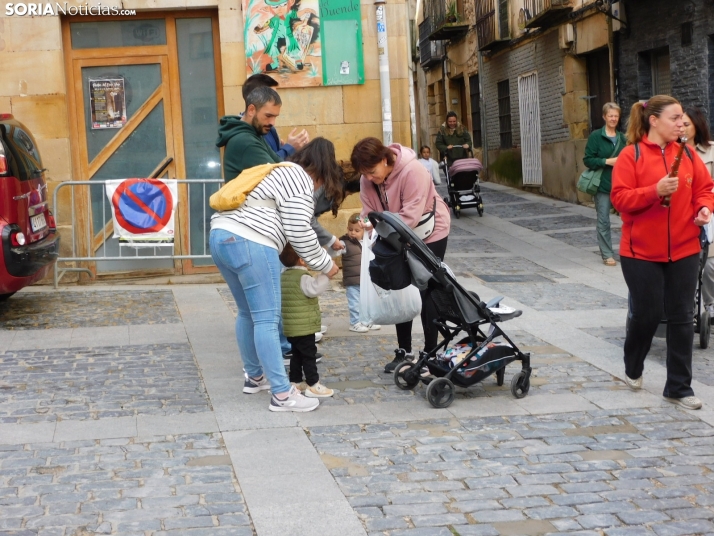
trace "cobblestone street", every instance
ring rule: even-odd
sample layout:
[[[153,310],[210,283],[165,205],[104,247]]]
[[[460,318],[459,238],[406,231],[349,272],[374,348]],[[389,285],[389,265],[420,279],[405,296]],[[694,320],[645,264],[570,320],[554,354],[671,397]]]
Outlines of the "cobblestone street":
[[[436,410],[426,401],[424,384],[411,391],[400,391],[382,368],[393,356],[397,338],[391,325],[365,334],[350,333],[345,292],[336,284],[320,300],[327,332],[318,347],[325,357],[318,366],[322,382],[338,391],[313,413],[269,413],[269,392],[244,396],[242,367],[235,339],[236,304],[225,284],[153,286],[129,285],[27,289],[0,305],[0,536],[225,536],[303,536],[499,536],[569,534],[617,536],[714,534],[714,354],[695,345],[693,388],[704,404],[702,411],[683,411],[662,399],[666,354],[665,340],[656,338],[645,366],[644,390],[632,393],[623,382],[622,349],[628,294],[619,269],[603,266],[597,248],[594,210],[486,183],[483,218],[467,208],[452,224],[446,259],[462,285],[486,300],[502,294],[505,304],[524,310],[522,316],[501,326],[522,351],[530,352],[533,371],[529,396],[515,400],[508,386],[520,363],[508,365],[502,387],[493,376],[468,389],[459,389],[451,407]],[[418,319],[414,326],[414,349],[424,344]],[[613,216],[614,242],[619,242],[619,219]]]

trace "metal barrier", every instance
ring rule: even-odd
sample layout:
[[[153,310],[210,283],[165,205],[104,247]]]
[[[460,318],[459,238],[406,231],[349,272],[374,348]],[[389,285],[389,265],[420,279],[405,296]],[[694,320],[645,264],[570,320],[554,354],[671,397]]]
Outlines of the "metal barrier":
[[[176,209],[189,218],[183,226],[184,232],[180,239],[180,243],[188,254],[175,254],[175,239],[169,243],[165,242],[154,242],[132,241],[111,243],[113,232],[112,213],[105,191],[107,180],[69,181],[60,183],[54,190],[53,205],[53,213],[57,223],[62,219],[58,211],[58,201],[61,189],[70,188],[70,197],[72,232],[71,242],[72,246],[71,256],[64,257],[60,255],[54,265],[54,287],[57,288],[62,277],[68,272],[88,273],[93,278],[94,272],[85,267],[60,267],[60,263],[138,261],[158,260],[211,259],[208,244],[211,210],[207,199],[224,183],[223,179],[171,180],[179,186],[179,202]],[[86,187],[86,211],[82,215],[83,223],[77,216],[77,195],[74,190],[80,187]],[[198,217],[193,212],[194,207],[198,213],[199,224],[196,228],[198,236],[192,237],[193,224]],[[195,253],[193,238],[198,238],[202,244]],[[108,249],[118,247],[119,255],[108,254]],[[154,255],[140,254],[139,250],[153,250]],[[122,255],[122,251],[129,251],[133,249],[134,255]],[[156,250],[172,248],[170,254]],[[179,226],[178,218],[175,218],[175,227]],[[97,206],[101,198],[101,209]],[[100,216],[99,225],[95,225]],[[183,202],[186,208],[182,209]]]

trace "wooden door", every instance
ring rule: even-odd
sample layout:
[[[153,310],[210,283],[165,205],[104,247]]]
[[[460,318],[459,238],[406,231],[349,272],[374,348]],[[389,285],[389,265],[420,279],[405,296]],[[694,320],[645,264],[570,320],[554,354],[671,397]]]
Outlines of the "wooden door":
[[[79,163],[82,180],[100,180],[151,176],[169,159],[173,160],[162,174],[163,178],[176,178],[176,159],[174,126],[171,114],[171,82],[169,76],[167,55],[112,58],[73,59],[74,96],[83,103],[77,109],[76,119],[78,131],[84,133],[78,137],[80,158]],[[167,254],[166,247],[145,248],[134,251],[123,251],[118,241],[112,238],[112,215],[102,185],[88,187],[87,203],[89,223],[91,230],[90,256],[130,256],[134,253],[144,256]],[[124,86],[124,97],[115,105],[125,107],[126,123],[119,129],[99,129],[93,121],[89,82],[95,84],[102,81],[121,80]],[[174,271],[180,267],[170,260],[129,260],[125,261],[97,261],[97,272],[161,270]]]
[[[588,77],[588,89],[590,112],[590,124],[591,131],[604,127],[604,121],[602,112],[604,104],[610,101],[610,82],[609,53],[607,47],[598,51],[587,55],[586,62]]]
[[[217,13],[213,11],[184,11],[175,13],[146,12],[130,18],[84,17],[64,19],[63,24],[74,176],[78,180],[97,180],[151,176],[169,160],[160,177],[167,179],[220,179],[220,154],[215,146],[218,119],[223,114]],[[175,238],[172,250],[146,248],[137,252],[142,256],[207,254],[209,208],[208,197],[219,185],[198,183],[179,186],[179,202],[175,220]],[[73,225],[82,232],[75,235],[84,256],[125,256],[116,240],[111,240],[111,214],[102,189],[100,185],[79,190]],[[169,273],[193,273],[217,270],[210,259],[164,259],[132,260],[122,261],[97,261],[96,272]],[[103,128],[92,120],[92,100],[90,96],[90,80],[120,80],[125,92],[125,102],[115,104],[124,107],[126,122],[112,128]]]

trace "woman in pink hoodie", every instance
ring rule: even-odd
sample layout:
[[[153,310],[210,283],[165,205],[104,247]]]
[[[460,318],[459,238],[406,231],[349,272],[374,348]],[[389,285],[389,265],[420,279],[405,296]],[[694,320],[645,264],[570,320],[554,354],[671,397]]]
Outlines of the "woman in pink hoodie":
[[[419,161],[417,155],[412,149],[396,144],[385,147],[378,138],[370,137],[358,142],[352,150],[351,163],[354,169],[362,175],[360,181],[360,196],[363,207],[361,216],[364,217],[373,211],[387,211],[398,214],[407,225],[414,229],[424,215],[435,210],[435,225],[433,231],[423,240],[429,248],[441,261],[445,255],[450,227],[450,216],[448,207],[437,193],[429,173]],[[385,373],[391,373],[402,361],[413,358],[411,334],[412,321],[396,325],[398,344],[394,360],[385,366]],[[432,321],[438,316],[433,301],[422,292],[422,308],[421,317],[425,340],[425,351],[430,350],[437,346],[438,332]]]

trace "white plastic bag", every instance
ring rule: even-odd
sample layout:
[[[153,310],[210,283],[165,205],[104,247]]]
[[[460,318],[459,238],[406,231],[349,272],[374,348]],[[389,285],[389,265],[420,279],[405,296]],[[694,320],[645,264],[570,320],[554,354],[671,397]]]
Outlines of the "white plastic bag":
[[[413,285],[395,291],[382,289],[372,283],[369,273],[369,262],[374,256],[371,250],[372,241],[365,232],[362,244],[362,252],[360,282],[360,323],[368,324],[392,325],[410,321],[420,314],[422,305],[419,290]]]

